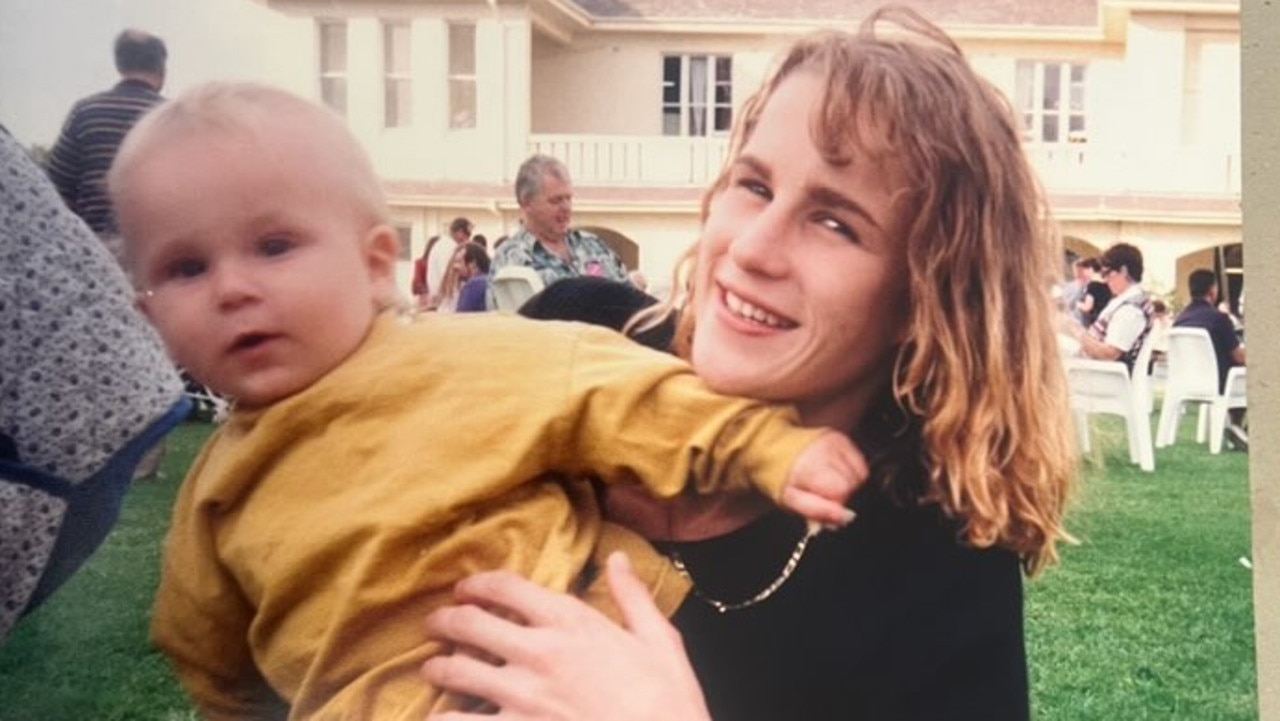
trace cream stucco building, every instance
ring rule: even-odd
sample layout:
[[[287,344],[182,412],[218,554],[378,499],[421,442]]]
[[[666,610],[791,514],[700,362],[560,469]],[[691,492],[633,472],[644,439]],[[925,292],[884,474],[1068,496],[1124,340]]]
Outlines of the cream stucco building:
[[[532,152],[549,152],[567,162],[576,185],[575,222],[608,238],[658,286],[666,285],[672,263],[695,236],[700,195],[720,167],[733,114],[762,76],[775,52],[795,35],[822,27],[853,27],[877,4],[863,0],[797,0],[751,3],[733,0],[257,0],[288,19],[275,52],[304,60],[284,83],[341,111],[371,152],[385,180],[404,241],[406,285],[409,259],[456,215],[467,215],[490,240],[519,227],[511,181],[520,162]],[[1050,195],[1070,255],[1097,254],[1115,241],[1133,242],[1145,251],[1149,288],[1182,302],[1178,291],[1192,267],[1216,267],[1234,299],[1242,288],[1240,184],[1240,14],[1238,0],[923,0],[914,6],[954,35],[979,69],[1007,94],[1026,119],[1026,148]]]

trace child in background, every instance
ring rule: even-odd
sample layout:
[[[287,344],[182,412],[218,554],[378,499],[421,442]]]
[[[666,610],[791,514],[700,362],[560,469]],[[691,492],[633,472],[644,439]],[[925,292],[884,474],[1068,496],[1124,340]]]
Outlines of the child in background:
[[[644,572],[661,606],[672,611],[687,589],[677,573],[639,537],[602,522],[590,480],[641,482],[659,495],[756,485],[781,504],[821,524],[843,524],[853,519],[843,502],[866,475],[865,461],[840,433],[796,428],[793,410],[712,394],[683,362],[600,328],[493,315],[427,315],[409,323],[394,312],[398,243],[372,165],[339,117],[318,106],[262,85],[212,85],[200,87],[148,114],[127,139],[108,178],[141,305],[178,363],[213,390],[236,399],[233,411],[196,459],[175,506],[152,624],[153,640],[171,659],[183,684],[208,718],[417,719],[454,701],[423,685],[418,668],[442,646],[421,641],[421,619],[448,600],[454,583],[481,569],[507,568],[549,587],[599,597],[586,569],[611,550],[625,549]]]

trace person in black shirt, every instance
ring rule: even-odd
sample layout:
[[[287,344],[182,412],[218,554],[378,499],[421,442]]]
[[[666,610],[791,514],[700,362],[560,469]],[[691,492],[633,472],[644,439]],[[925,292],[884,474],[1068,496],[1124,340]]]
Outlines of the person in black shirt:
[[[1202,268],[1192,271],[1188,278],[1188,286],[1192,302],[1180,312],[1174,322],[1174,327],[1202,328],[1208,332],[1217,357],[1219,391],[1225,389],[1226,378],[1232,366],[1246,366],[1246,353],[1230,316],[1219,308],[1219,285],[1216,276],[1212,270]],[[1247,432],[1244,428],[1245,409],[1230,409],[1226,439],[1232,447],[1247,451]]]
[[[1098,275],[1101,271],[1101,265],[1097,258],[1089,257],[1076,262],[1077,269],[1083,270],[1083,280],[1085,284],[1082,293],[1075,306],[1075,317],[1082,327],[1088,328],[1095,322],[1098,316],[1111,300],[1112,294],[1106,282],[1100,279]]]

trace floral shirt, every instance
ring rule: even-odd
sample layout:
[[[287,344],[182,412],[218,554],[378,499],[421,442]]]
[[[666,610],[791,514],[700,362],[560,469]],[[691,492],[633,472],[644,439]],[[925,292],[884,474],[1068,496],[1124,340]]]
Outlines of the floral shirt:
[[[576,229],[568,232],[566,240],[571,257],[568,263],[557,255],[549,251],[527,230],[521,229],[498,249],[492,263],[491,274],[496,274],[502,267],[514,265],[530,267],[537,271],[546,286],[560,279],[578,276],[592,276],[603,277],[622,282],[629,282],[626,268],[619,257],[597,235]],[[491,289],[488,298],[489,308],[495,308]]]

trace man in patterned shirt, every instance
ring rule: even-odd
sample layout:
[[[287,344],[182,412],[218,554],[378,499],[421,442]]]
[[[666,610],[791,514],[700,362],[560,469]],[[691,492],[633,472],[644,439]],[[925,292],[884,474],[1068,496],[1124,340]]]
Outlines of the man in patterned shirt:
[[[164,99],[159,93],[165,82],[167,51],[163,40],[142,31],[129,29],[118,34],[114,45],[115,65],[122,79],[112,88],[80,100],[73,106],[49,155],[48,173],[67,206],[78,215],[103,239],[115,234],[115,220],[104,188],[104,178],[125,135],[145,112]]]
[[[572,186],[568,171],[561,161],[546,155],[537,154],[524,161],[518,172],[515,185],[516,198],[522,210],[523,226],[498,250],[492,263],[492,273],[496,274],[504,266],[521,265],[535,269],[547,286],[562,278],[581,276],[605,277],[620,282],[629,282],[627,270],[616,253],[594,234],[570,228],[572,216]],[[488,301],[490,310],[495,307],[491,285]]]

